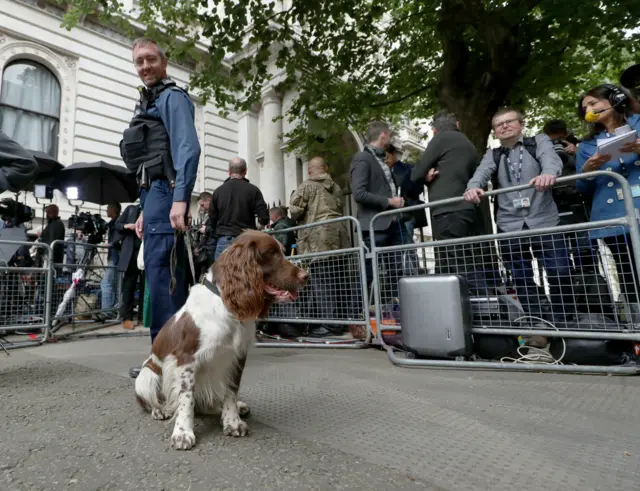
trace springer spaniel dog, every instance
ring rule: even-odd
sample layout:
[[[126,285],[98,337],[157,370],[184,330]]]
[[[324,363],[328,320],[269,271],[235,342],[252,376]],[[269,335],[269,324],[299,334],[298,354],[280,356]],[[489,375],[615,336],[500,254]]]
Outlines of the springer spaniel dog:
[[[135,384],[137,402],[157,420],[175,418],[175,424],[171,440],[172,447],[181,450],[192,449],[196,440],[193,429],[195,410],[202,414],[220,415],[224,434],[230,436],[246,436],[249,427],[241,418],[249,413],[249,407],[236,399],[248,351],[255,339],[256,320],[266,315],[272,302],[293,302],[307,281],[308,273],[286,260],[280,243],[264,232],[246,231],[220,256],[206,276],[204,284],[194,285],[185,304],[163,327],[153,342],[151,356],[145,361]]]

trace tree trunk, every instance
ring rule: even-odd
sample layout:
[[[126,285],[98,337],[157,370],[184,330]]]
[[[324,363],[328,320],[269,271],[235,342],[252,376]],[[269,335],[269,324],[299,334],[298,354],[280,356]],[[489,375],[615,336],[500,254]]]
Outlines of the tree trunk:
[[[439,101],[441,106],[455,112],[459,118],[461,129],[474,144],[482,155],[486,150],[488,137],[491,130],[491,118],[504,103],[517,78],[518,71],[526,62],[526,57],[519,56],[518,41],[518,27],[513,25],[509,20],[498,17],[487,18],[488,14],[480,7],[469,10],[469,6],[458,0],[451,0],[443,4],[437,31],[443,47],[443,62],[439,79]],[[476,44],[471,47],[465,32],[470,30],[475,31]]]
[[[478,21],[478,16],[482,16],[483,12],[470,13],[471,17],[465,19],[460,16],[465,6],[455,0],[444,3],[438,30],[443,46],[443,64],[440,75],[439,100],[441,107],[448,109],[456,114],[460,123],[460,129],[476,147],[481,157],[486,153],[492,117],[503,105],[515,81],[518,70],[526,61],[518,56],[517,41],[517,29],[500,19],[495,19],[487,24],[492,31],[477,30],[478,37],[484,41],[484,46],[475,48],[484,51],[484,56],[470,53],[467,41],[463,36],[466,28],[473,28],[483,24]],[[483,200],[480,207],[485,233],[492,234],[493,230],[490,209],[488,200]]]

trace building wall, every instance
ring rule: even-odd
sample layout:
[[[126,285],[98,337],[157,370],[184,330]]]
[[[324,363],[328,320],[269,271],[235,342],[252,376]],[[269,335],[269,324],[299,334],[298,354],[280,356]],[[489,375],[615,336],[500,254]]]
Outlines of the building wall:
[[[128,126],[138,95],[137,88],[141,83],[131,62],[130,41],[118,33],[88,21],[71,31],[60,28],[60,20],[64,11],[52,6],[38,7],[35,1],[0,0],[0,70],[17,59],[29,59],[41,63],[52,71],[60,83],[62,95],[57,159],[66,166],[74,162],[99,160],[123,166],[120,156],[119,143],[124,129]],[[227,160],[238,154],[238,119],[234,113],[224,118],[213,104],[203,106],[196,101],[196,124],[202,148],[202,153],[194,197],[201,191],[215,189],[226,177]],[[189,69],[170,63],[167,73],[181,86],[188,86]],[[64,197],[57,192],[55,202],[61,209],[61,214],[64,218],[73,211]],[[82,208],[97,212],[97,206],[86,203]],[[37,204],[28,196],[27,203],[38,208]]]

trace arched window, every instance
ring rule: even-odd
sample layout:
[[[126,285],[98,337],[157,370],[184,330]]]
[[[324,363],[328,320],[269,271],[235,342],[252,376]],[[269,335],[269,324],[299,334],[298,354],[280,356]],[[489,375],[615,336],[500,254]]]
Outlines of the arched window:
[[[54,74],[44,66],[31,60],[17,60],[7,66],[2,74],[2,84],[0,90],[0,129],[23,146],[31,150],[44,152],[57,159],[58,134],[59,128],[61,91],[60,85]]]

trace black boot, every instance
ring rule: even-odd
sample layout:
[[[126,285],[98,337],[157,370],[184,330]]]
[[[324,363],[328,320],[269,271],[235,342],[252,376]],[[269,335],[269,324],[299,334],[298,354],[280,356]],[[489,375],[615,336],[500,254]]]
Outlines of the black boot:
[[[282,323],[277,325],[277,332],[281,337],[286,338],[297,338],[304,335],[304,328],[305,326],[301,324],[296,324]]]

